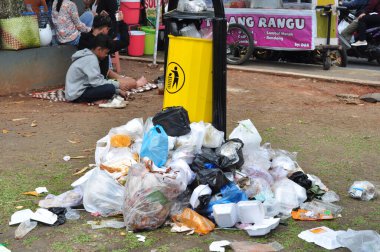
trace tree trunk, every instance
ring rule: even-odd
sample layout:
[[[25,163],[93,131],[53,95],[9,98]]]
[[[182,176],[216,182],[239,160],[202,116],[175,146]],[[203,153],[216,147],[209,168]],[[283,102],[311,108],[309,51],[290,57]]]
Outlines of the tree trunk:
[[[23,0],[0,0],[0,19],[2,19],[20,16],[21,14],[24,10],[25,9]]]

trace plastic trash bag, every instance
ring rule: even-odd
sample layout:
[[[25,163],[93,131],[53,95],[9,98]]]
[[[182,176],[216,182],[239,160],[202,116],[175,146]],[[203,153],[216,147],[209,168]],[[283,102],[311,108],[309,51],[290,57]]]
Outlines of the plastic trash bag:
[[[58,217],[56,222],[50,226],[56,226],[63,225],[66,221],[66,216],[65,216],[67,211],[66,208],[60,207],[54,207],[47,209]]]
[[[325,202],[330,203],[339,201],[340,199],[339,195],[333,191],[327,191],[321,198],[322,201]]]
[[[267,170],[271,167],[271,163],[272,155],[273,150],[270,149],[270,144],[265,144],[267,145],[264,145],[258,149],[256,149],[246,150],[245,153],[249,155],[244,155],[244,163],[243,168],[246,166],[252,166],[259,167],[263,169]]]
[[[205,133],[203,141],[202,146],[208,148],[217,148],[221,146],[224,141],[224,132],[217,130],[213,125],[209,123],[205,123]]]
[[[277,216],[280,212],[280,206],[276,199],[272,197],[268,198],[263,202],[263,205],[265,209],[265,217],[268,218]]]
[[[324,202],[316,199],[312,200],[314,201],[302,203],[300,206],[300,208],[306,210],[311,211],[315,214],[323,214],[327,211],[329,212],[335,217],[341,213],[343,209],[343,207],[336,205],[336,204]]]
[[[195,158],[192,164],[192,170],[196,171],[200,171],[199,170],[211,167],[214,168],[218,167],[219,163],[219,159],[220,159],[216,154],[214,150],[209,148],[202,148],[202,152],[198,154],[195,155]]]
[[[288,178],[293,181],[299,185],[303,187],[307,190],[311,188],[312,184],[312,181],[308,179],[308,176],[302,172],[300,171],[298,171],[294,173]]]
[[[337,235],[337,240],[341,245],[342,246],[348,248],[350,251],[355,252],[376,252],[380,251],[380,236],[376,231],[370,230],[355,231],[348,228],[347,232],[342,233]]]
[[[38,205],[43,208],[60,207],[72,207],[77,206],[82,204],[83,194],[83,193],[80,187],[77,187],[72,190],[68,191],[57,196],[50,194],[45,197],[45,199],[39,201]]]
[[[182,213],[178,215],[174,215],[172,218],[174,222],[178,225],[184,225],[190,228],[193,228],[196,233],[203,235],[207,234],[214,230],[215,226],[215,224],[206,218],[200,215],[194,211],[186,207]]]
[[[152,120],[155,126],[156,125],[160,125],[164,128],[166,133],[170,136],[180,136],[188,134],[191,130],[190,125],[189,127],[190,121],[189,122],[188,112],[182,107],[168,107],[163,110],[155,115]]]
[[[230,182],[226,177],[224,173],[219,169],[215,168],[211,169],[207,169],[201,170],[197,173],[197,175],[196,179],[192,185],[196,187],[200,185],[209,185],[212,190],[212,194],[214,194],[219,193],[222,187],[230,183]]]
[[[78,210],[69,208],[66,208],[66,211],[65,216],[67,220],[76,220],[80,219],[80,214]]]
[[[132,147],[134,142],[140,142],[143,136],[143,118],[136,118],[119,127],[112,128],[106,136],[97,141],[96,145],[95,154],[95,162],[98,166],[102,163],[104,158],[110,150],[112,148],[111,144],[111,140],[112,136],[117,135],[121,135],[128,136],[132,141]]]
[[[314,186],[318,186],[321,190],[326,191],[328,191],[328,189],[322,182],[319,177],[316,176],[311,174],[307,174],[308,178],[312,181],[312,185]]]
[[[171,162],[170,162],[168,167],[170,167],[177,176],[176,179],[180,186],[181,191],[185,191],[187,187],[187,185],[191,184],[194,180],[196,176],[194,172],[190,169],[189,165],[183,160],[182,159],[178,159]]]
[[[178,196],[175,200],[171,207],[170,212],[170,216],[176,215],[182,213],[184,209],[190,206],[190,200],[192,193],[190,189],[188,188]]]
[[[286,178],[288,174],[288,172],[281,167],[274,167],[276,168],[271,168],[270,167],[269,172],[274,180],[275,181],[276,181]]]
[[[150,172],[141,164],[137,164],[132,166],[128,175],[126,185],[126,190],[123,207],[123,212],[124,220],[127,230],[139,231],[140,230],[152,230],[158,228],[164,223],[170,212],[171,207],[176,198],[183,192],[180,184],[176,179],[176,173],[154,173]]]
[[[193,146],[196,152],[196,153],[200,153],[201,151],[202,146],[205,133],[205,127],[203,122],[195,123],[195,122],[190,124],[191,131],[188,134],[178,137],[176,141],[176,147],[189,146]]]
[[[243,164],[244,164],[244,160],[242,150],[244,146],[243,142],[239,139],[231,139],[227,141],[220,147],[215,150],[216,155],[219,157],[219,163],[218,165],[222,171],[227,172],[231,172],[231,171],[240,169]]]
[[[31,231],[37,226],[37,222],[36,221],[32,221],[29,219],[21,223],[15,231],[15,239],[21,239],[27,234]]]
[[[83,204],[86,210],[91,213],[99,213],[100,215],[105,217],[120,214],[122,211],[122,207],[124,196],[125,188],[118,183],[107,171],[100,170],[99,168],[95,168],[93,172],[87,181],[84,187]]]
[[[259,133],[253,124],[251,120],[247,119],[248,120],[239,121],[239,123],[237,127],[233,130],[229,136],[229,140],[230,139],[236,138],[241,139],[244,144],[243,152],[244,156],[249,156],[249,154],[250,150],[259,149],[262,139]]]
[[[243,167],[242,172],[246,174],[249,178],[261,178],[265,180],[271,185],[274,183],[273,177],[271,175],[268,171],[260,167],[252,166],[244,166],[244,169]]]
[[[200,12],[205,11],[207,10],[207,6],[205,2],[202,0],[179,0],[177,7],[178,12],[179,11],[186,12],[191,12],[196,13]]]
[[[376,190],[375,186],[371,183],[367,181],[355,181],[351,186],[349,189],[349,195],[353,198],[362,199],[360,200],[368,201],[376,197]]]
[[[191,146],[185,145],[186,146],[177,147],[179,148],[175,149],[173,153],[171,154],[172,160],[180,160],[180,159],[184,160],[187,164],[191,164],[193,161],[195,157],[195,146]]]
[[[300,204],[304,202],[307,198],[306,191],[305,189],[294,182],[286,178],[273,183],[275,184],[272,187],[273,193],[274,191],[275,199],[279,202],[280,206],[280,212],[284,214],[290,214],[291,210],[300,206]]]
[[[285,170],[289,173],[292,173],[296,171],[296,165],[295,163],[289,156],[285,155],[279,155],[273,158],[271,167],[274,169],[279,168],[281,168]]]
[[[222,204],[233,203],[237,203],[241,201],[246,201],[249,199],[248,198],[244,191],[240,190],[234,183],[229,183],[222,188],[221,191],[222,198],[210,202],[207,207],[207,214],[211,214],[213,211],[212,207],[213,205]]]
[[[162,167],[166,163],[168,155],[168,137],[164,130],[162,126],[157,125],[151,129],[144,137],[142,144],[140,156],[142,158],[146,157],[153,161],[154,164],[158,167]]]
[[[110,149],[108,153],[104,156],[102,163],[101,162],[100,167],[102,170],[106,170],[111,173],[120,173],[123,175],[127,175],[130,166],[138,162],[138,155],[132,153],[131,149],[127,147],[121,147],[119,148],[114,148]]]
[[[273,197],[273,193],[271,189],[271,185],[268,182],[268,181],[263,178],[257,177],[259,178],[250,178],[250,182],[249,186],[244,188],[245,193],[246,193],[249,198],[255,198],[255,199],[260,201],[264,201],[268,198],[269,198]]]

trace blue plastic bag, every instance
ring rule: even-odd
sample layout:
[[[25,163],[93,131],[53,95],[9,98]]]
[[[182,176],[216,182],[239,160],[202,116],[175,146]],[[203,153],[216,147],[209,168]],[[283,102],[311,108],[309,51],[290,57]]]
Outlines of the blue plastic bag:
[[[144,136],[141,149],[140,156],[141,158],[146,157],[153,161],[154,164],[158,167],[162,167],[166,163],[168,155],[168,137],[165,131],[162,126],[156,125],[147,132]]]
[[[246,201],[249,199],[248,198],[244,191],[240,190],[234,183],[230,183],[221,188],[221,190],[222,198],[218,200],[212,201],[208,204],[207,209],[207,214],[209,215],[213,212],[212,207],[214,205],[218,204],[237,203],[241,201]]]

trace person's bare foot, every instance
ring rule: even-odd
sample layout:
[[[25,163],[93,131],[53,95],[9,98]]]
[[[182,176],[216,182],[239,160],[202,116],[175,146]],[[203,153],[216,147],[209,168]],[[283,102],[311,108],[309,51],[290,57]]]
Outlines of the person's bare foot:
[[[148,82],[144,76],[140,77],[136,82],[137,82],[137,88],[138,88],[142,87],[148,83]]]

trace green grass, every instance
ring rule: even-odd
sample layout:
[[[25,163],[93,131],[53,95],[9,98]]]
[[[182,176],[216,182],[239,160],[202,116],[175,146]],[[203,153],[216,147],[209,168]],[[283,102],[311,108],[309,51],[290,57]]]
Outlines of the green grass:
[[[26,246],[30,246],[34,241],[39,240],[39,238],[35,236],[30,236],[32,237],[25,238],[23,241],[23,245]]]
[[[186,250],[185,252],[203,252],[204,250],[198,247],[194,247],[194,248]]]
[[[76,236],[73,239],[74,243],[78,243],[82,244],[87,243],[92,241],[92,237],[90,235],[86,234],[80,234]]]
[[[54,242],[51,246],[51,247],[53,250],[54,251],[70,252],[74,252],[74,249],[67,243],[69,242]]]

